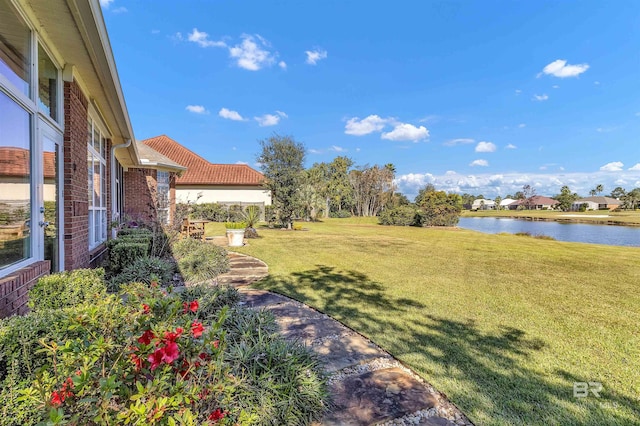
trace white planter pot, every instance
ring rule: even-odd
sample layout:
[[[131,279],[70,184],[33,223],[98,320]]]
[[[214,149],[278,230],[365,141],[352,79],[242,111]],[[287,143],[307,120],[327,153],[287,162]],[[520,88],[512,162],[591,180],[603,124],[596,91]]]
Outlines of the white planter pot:
[[[226,233],[228,241],[228,245],[231,247],[238,247],[243,246],[244,237],[245,229],[226,229]]]

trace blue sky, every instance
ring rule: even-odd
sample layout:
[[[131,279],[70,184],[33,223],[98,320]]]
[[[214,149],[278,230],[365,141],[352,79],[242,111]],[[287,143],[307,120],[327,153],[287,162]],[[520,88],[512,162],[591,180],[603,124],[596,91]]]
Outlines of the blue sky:
[[[330,161],[339,154],[351,157],[358,165],[394,163],[399,190],[412,197],[425,183],[434,183],[438,189],[503,197],[531,183],[542,195],[555,195],[563,184],[583,195],[600,183],[608,194],[616,185],[631,190],[640,184],[640,1],[410,1],[188,1],[100,0],[133,126],[137,139],[166,134],[214,163],[244,162],[254,167],[260,140],[276,133],[292,135],[307,146],[307,163]]]

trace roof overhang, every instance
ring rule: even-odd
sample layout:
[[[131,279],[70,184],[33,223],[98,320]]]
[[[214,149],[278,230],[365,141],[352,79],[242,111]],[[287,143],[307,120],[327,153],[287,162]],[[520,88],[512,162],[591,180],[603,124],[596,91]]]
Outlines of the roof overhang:
[[[89,98],[90,103],[102,116],[112,137],[112,144],[117,145],[123,144],[130,140],[135,140],[134,134],[120,82],[101,7],[98,0],[17,0],[34,24],[64,70],[63,77],[66,81],[76,80]],[[117,156],[124,166],[135,166],[138,162],[138,153],[136,144],[131,144],[127,149],[127,155]]]

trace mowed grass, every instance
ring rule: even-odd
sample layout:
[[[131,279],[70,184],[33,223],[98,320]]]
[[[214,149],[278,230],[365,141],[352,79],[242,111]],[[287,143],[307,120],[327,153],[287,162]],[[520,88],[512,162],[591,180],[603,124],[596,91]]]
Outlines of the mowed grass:
[[[640,249],[539,240],[509,235],[490,235],[459,229],[436,229],[379,226],[374,219],[328,219],[321,223],[304,224],[308,231],[259,230],[261,238],[238,250],[268,262],[271,275],[258,286],[287,295],[315,307],[365,335],[412,368],[444,393],[478,425],[625,425],[640,424]],[[600,397],[575,398],[573,392],[574,382],[602,382]],[[209,232],[220,236],[225,230],[213,223]]]
[[[620,225],[636,226],[640,226],[640,211],[629,211],[625,210],[617,211],[608,211],[604,210],[580,212],[566,212],[546,210],[501,210],[499,211],[493,210],[464,211],[462,216],[473,217],[529,217],[551,220],[564,221],[569,222],[574,221],[579,222],[608,223]]]

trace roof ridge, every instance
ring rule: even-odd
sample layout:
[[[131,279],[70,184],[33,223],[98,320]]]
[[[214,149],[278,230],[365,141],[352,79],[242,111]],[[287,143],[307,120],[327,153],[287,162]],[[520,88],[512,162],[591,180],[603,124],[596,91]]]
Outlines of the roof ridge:
[[[143,140],[142,143],[147,144],[146,142],[163,137],[167,139],[171,142],[179,146],[186,151],[201,160],[207,163],[211,164],[209,161],[197,154],[191,150],[170,137],[164,134],[162,135],[161,135]]]

